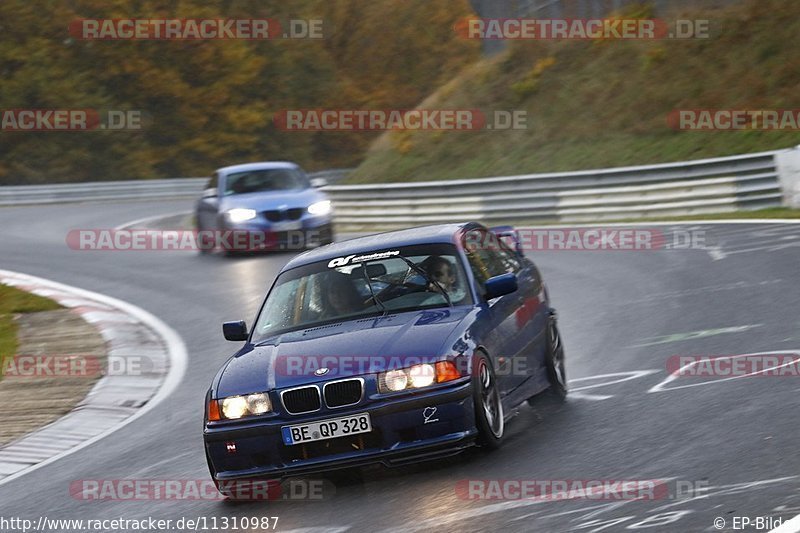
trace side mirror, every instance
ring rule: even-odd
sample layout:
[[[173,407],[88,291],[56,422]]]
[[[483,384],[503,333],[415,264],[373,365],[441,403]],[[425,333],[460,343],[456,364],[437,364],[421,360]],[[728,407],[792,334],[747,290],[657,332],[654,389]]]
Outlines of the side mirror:
[[[245,321],[240,320],[240,321],[223,322],[223,333],[226,340],[231,341],[245,341],[248,337],[248,330]]]
[[[320,188],[328,185],[328,181],[324,178],[319,177],[317,178],[312,178],[310,181],[311,186],[314,188]]]
[[[484,297],[488,300],[515,292],[518,288],[518,281],[515,273],[507,273],[493,277],[487,280],[484,285],[486,293]]]
[[[208,188],[203,191],[202,196],[203,199],[215,198],[218,196],[217,189],[215,188]]]

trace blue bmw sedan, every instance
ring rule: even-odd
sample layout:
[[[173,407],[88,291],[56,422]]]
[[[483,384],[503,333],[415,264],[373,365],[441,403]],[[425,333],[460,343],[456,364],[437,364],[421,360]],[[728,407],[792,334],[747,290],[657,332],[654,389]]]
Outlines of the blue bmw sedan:
[[[567,393],[563,348],[548,294],[537,267],[521,253],[516,233],[511,227],[488,229],[477,222],[423,227],[352,239],[312,250],[295,257],[283,268],[266,297],[250,332],[243,321],[223,323],[224,338],[245,343],[216,374],[205,401],[204,442],[210,473],[221,492],[228,495],[231,481],[276,480],[287,476],[376,463],[390,466],[447,456],[474,445],[496,448],[503,442],[506,422],[517,406],[544,392],[562,401]]]
[[[312,186],[312,182],[298,165],[288,162],[261,162],[224,167],[216,171],[196,205],[195,217],[198,234],[206,238],[207,243],[220,242],[218,233],[235,231],[265,237],[260,240],[242,240],[247,244],[255,242],[268,249],[302,249],[330,243],[333,239],[331,202],[324,193]],[[200,245],[199,250],[205,253],[213,250],[213,246]],[[245,244],[243,251],[255,251]],[[238,250],[226,249],[226,253]],[[211,233],[217,234],[216,240]]]

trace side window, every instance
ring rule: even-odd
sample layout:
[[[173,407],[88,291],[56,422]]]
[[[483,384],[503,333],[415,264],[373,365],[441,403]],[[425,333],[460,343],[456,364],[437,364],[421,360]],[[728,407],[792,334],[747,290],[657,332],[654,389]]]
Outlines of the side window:
[[[219,178],[217,171],[212,176],[206,187],[206,189],[214,188],[214,189],[218,188],[218,184]]]
[[[514,264],[518,270],[519,265],[518,261],[510,262],[511,257],[503,254],[501,246],[497,238],[494,234],[481,230],[473,230],[466,233],[464,237],[464,248],[471,268],[475,277],[479,284],[484,283],[489,278],[509,272],[515,272]]]
[[[498,240],[500,246],[498,252],[500,256],[506,272],[518,272],[521,268],[522,265],[516,253],[512,251],[510,247],[501,239]]]

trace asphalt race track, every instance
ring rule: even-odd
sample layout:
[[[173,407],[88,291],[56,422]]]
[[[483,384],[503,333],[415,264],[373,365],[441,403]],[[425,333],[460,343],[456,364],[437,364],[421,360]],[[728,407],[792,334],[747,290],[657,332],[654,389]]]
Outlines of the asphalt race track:
[[[0,268],[36,275],[126,300],[161,318],[181,335],[189,351],[189,366],[180,387],[154,411],[91,446],[0,487],[0,515],[37,519],[45,513],[48,519],[179,518],[278,516],[277,531],[573,531],[715,531],[714,518],[726,519],[722,531],[733,531],[734,517],[792,517],[800,513],[800,456],[797,452],[799,377],[755,376],[732,380],[683,378],[664,384],[670,355],[722,355],[800,351],[800,224],[699,224],[681,227],[703,232],[710,249],[639,251],[554,251],[534,253],[559,312],[573,394],[564,406],[524,406],[509,424],[506,446],[494,453],[475,450],[446,461],[389,470],[374,468],[332,477],[322,500],[233,503],[203,500],[87,501],[71,497],[68,487],[76,480],[124,479],[201,480],[208,478],[201,437],[204,393],[215,372],[235,346],[222,338],[220,322],[241,318],[251,321],[266,290],[290,254],[228,259],[221,256],[201,257],[191,252],[92,252],[71,250],[64,241],[69,229],[108,229],[141,217],[191,210],[191,202],[151,202],[0,208]],[[569,501],[515,500],[468,501],[459,497],[455,488],[466,480],[666,480],[671,488],[681,482],[705,489],[694,496],[675,493],[651,500],[574,499]]]

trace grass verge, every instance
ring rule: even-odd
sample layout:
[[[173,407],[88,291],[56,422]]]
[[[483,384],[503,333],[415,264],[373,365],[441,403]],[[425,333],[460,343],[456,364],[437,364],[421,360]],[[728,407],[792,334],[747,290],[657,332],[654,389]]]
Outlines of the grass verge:
[[[59,304],[49,299],[8,286],[0,284],[0,379],[5,368],[5,358],[15,356],[17,348],[16,329],[13,318],[15,314],[54,310],[62,308]]]
[[[432,131],[412,130],[388,132],[373,143],[364,161],[347,180],[351,183],[403,182],[472,178],[558,171],[568,171],[691,160],[788,148],[800,143],[798,129],[691,131],[677,129],[669,119],[676,109],[760,110],[797,108],[797,89],[800,84],[800,60],[793,45],[800,34],[800,3],[795,0],[750,0],[712,11],[691,9],[670,18],[710,20],[710,38],[638,41],[628,40],[576,41],[514,41],[503,54],[476,62],[417,106],[423,109],[481,109],[490,123],[492,111],[525,112],[528,125],[522,129],[459,131]],[[630,7],[624,18],[650,18],[652,13],[647,7]]]

